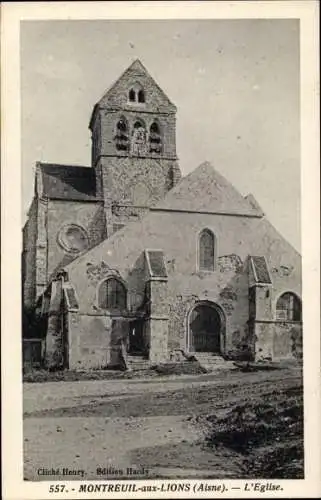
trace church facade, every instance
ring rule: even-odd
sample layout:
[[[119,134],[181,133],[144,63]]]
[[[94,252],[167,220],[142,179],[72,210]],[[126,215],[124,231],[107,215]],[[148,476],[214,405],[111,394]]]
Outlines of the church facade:
[[[275,359],[302,356],[301,280],[301,255],[271,226],[252,194],[244,197],[207,162],[182,178],[176,151],[176,108],[137,59],[121,76],[94,107],[89,126],[92,134],[92,165],[87,167],[37,163],[34,195],[23,231],[22,284],[24,316],[24,344],[40,350],[41,363],[48,368],[88,369],[118,367],[126,359],[143,358],[151,365],[196,356],[215,356],[224,359]]]

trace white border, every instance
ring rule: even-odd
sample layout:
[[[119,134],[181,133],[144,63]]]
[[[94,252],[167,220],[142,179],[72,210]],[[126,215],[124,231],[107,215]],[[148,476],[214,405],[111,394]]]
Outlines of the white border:
[[[300,18],[301,38],[300,44],[301,56],[302,212],[303,300],[304,329],[307,334],[304,339],[305,425],[305,444],[306,480],[276,481],[283,486],[283,491],[260,493],[233,490],[233,498],[273,497],[314,498],[321,496],[320,423],[321,423],[319,370],[320,364],[320,343],[319,228],[319,124],[318,38],[318,2],[310,0],[280,2],[276,1],[238,2],[133,2],[7,2],[2,4],[1,29],[1,59],[2,63],[1,84],[2,147],[1,151],[2,169],[2,358],[2,396],[3,495],[5,499],[86,498],[107,497],[103,494],[90,494],[76,493],[80,482],[72,481],[75,493],[48,494],[48,482],[22,482],[22,449],[21,345],[20,330],[21,321],[20,304],[21,191],[20,154],[20,126],[19,21],[23,20],[70,19],[183,19]],[[185,498],[186,494],[151,492],[135,496],[139,498]],[[126,494],[110,493],[107,498],[129,498]],[[213,492],[195,494],[198,498],[213,498]],[[226,485],[244,485],[244,481],[224,481]],[[230,493],[224,492],[216,495],[231,498]],[[188,481],[193,485],[197,481]],[[210,481],[217,484],[222,481]]]

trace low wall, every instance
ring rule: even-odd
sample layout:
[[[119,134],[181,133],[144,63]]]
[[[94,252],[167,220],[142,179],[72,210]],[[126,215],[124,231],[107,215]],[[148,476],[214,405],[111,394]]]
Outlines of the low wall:
[[[273,360],[289,358],[293,358],[302,359],[302,324],[298,322],[266,321],[256,321],[254,324],[255,346],[255,360],[266,359],[273,359]]]
[[[104,369],[108,367],[117,366],[121,365],[122,341],[126,343],[128,325],[127,321],[120,318],[114,319],[109,316],[103,315],[80,315],[77,313],[70,313],[69,324],[69,369],[83,370],[86,369]]]
[[[24,371],[31,370],[35,368],[41,368],[43,364],[45,340],[36,338],[38,339],[23,339],[23,367]]]
[[[297,322],[275,322],[273,332],[274,333],[273,340],[273,355],[274,359],[279,358],[283,358],[292,357],[296,358],[301,359],[303,354],[303,348],[302,343],[303,339],[302,330],[302,324]]]

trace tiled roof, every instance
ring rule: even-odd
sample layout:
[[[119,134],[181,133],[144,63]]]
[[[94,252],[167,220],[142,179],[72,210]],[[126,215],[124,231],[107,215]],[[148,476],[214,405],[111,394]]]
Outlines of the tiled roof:
[[[64,290],[65,295],[68,307],[71,309],[78,309],[79,307],[75,292],[75,290],[71,287],[65,287]]]
[[[253,267],[256,282],[258,283],[265,284],[272,284],[271,279],[267,265],[266,260],[263,256],[251,256],[251,259]]]
[[[152,277],[165,278],[167,277],[167,273],[164,259],[164,255],[163,251],[159,250],[146,250],[146,255],[148,260],[150,276]]]
[[[42,180],[42,195],[49,198],[56,199],[65,199],[73,201],[92,201],[97,200],[95,169],[88,167],[64,165],[55,164],[39,163],[38,168],[40,169]]]

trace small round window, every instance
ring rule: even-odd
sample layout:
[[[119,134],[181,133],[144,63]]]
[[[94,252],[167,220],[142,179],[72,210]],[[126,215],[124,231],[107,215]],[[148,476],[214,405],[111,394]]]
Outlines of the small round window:
[[[61,246],[67,251],[73,253],[79,253],[87,249],[89,245],[88,237],[86,231],[80,226],[73,224],[69,224],[71,225],[64,226],[60,231],[58,236],[58,240]]]

